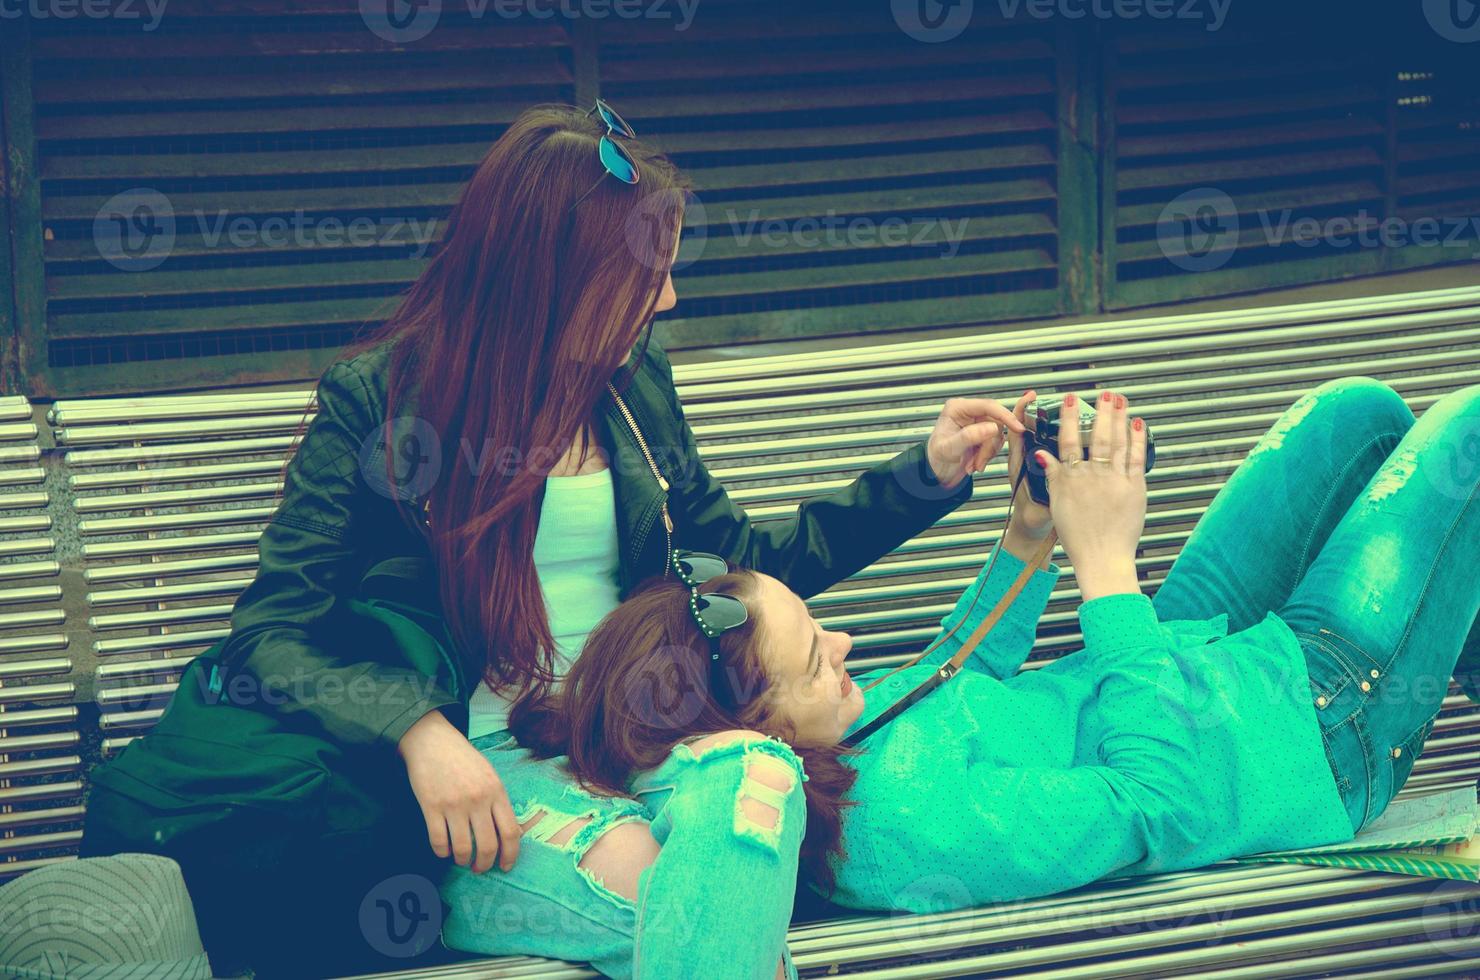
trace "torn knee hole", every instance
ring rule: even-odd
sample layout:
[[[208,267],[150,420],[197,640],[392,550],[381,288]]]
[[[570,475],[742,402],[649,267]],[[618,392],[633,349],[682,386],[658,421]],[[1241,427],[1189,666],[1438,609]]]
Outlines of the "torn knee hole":
[[[544,806],[540,806],[520,822],[523,835],[523,839],[542,843],[559,848],[566,848],[577,834],[594,820],[594,814],[573,814],[556,812]]]
[[[750,837],[775,847],[779,845],[785,800],[797,787],[795,776],[786,763],[771,755],[757,752],[749,752],[745,761],[745,768],[736,799],[735,832],[740,835]]]
[[[638,881],[640,873],[656,861],[660,848],[646,821],[633,819],[604,830],[589,846],[577,864],[578,869],[602,891],[615,894],[631,902],[636,902]]]
[[[562,847],[569,843],[577,833],[591,823],[592,817],[582,817],[570,821],[546,839],[553,846],[558,846]]]
[[[775,832],[780,820],[780,810],[772,804],[763,802],[751,796],[747,795],[742,791],[739,801],[741,817],[757,828]]]

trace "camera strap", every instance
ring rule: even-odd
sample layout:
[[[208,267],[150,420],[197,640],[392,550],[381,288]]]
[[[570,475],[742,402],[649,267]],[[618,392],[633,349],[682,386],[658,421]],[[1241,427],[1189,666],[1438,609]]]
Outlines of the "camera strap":
[[[878,716],[843,740],[844,747],[855,747],[879,729],[955,675],[991,629],[1017,598],[1034,572],[1051,552],[1057,539],[1056,532],[1050,531],[1014,582],[991,611],[968,637],[954,655],[921,683],[904,695]],[[951,634],[947,634],[920,654],[869,684],[865,691],[876,686],[900,671],[915,665]],[[962,617],[962,623],[969,617],[970,609],[967,615]],[[979,592],[972,608],[980,597]],[[1002,547],[1000,538],[997,547]]]

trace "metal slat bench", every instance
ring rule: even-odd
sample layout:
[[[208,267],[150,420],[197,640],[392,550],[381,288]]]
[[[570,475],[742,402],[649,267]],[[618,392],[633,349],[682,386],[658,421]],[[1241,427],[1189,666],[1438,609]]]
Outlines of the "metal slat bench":
[[[271,514],[280,468],[312,393],[307,389],[61,401],[46,412],[18,397],[0,400],[0,876],[68,858],[80,834],[85,769],[152,725],[187,660],[226,633],[230,604],[254,574],[256,537]],[[1298,395],[1328,379],[1365,374],[1392,384],[1417,414],[1449,391],[1480,381],[1480,290],[1476,287],[1227,312],[1030,328],[994,334],[675,366],[680,395],[710,467],[757,521],[775,517],[926,434],[944,397],[979,392],[1011,403],[1021,391],[1093,393],[1108,385],[1127,394],[1157,432],[1158,456],[1138,566],[1145,586],[1156,588],[1214,494],[1269,425]],[[798,966],[809,975],[835,971],[871,977],[925,977],[989,973],[1065,977],[1193,971],[1223,978],[1314,974],[1432,976],[1480,971],[1476,889],[1387,875],[1308,867],[1223,865],[1203,871],[1102,882],[1069,895],[936,915],[854,916],[795,925],[792,933]],[[982,477],[973,500],[932,529],[809,603],[828,626],[853,632],[858,669],[898,662],[927,639],[975,572],[1006,515],[1005,452]],[[1453,689],[1404,793],[1473,784],[1480,775],[1480,708]],[[1042,619],[1029,669],[1079,646],[1072,569],[1059,551],[1066,575]],[[513,957],[446,966],[404,976],[573,977],[593,974],[567,964]]]

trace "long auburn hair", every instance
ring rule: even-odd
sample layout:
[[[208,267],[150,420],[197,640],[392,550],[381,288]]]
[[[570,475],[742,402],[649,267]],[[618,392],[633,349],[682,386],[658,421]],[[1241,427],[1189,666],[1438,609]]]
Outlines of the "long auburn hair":
[[[700,594],[720,590],[741,599],[752,613],[746,623],[722,634],[718,643],[736,708],[729,708],[714,698],[708,678],[709,642],[690,615],[688,589],[674,577],[648,578],[594,628],[558,691],[525,694],[513,707],[508,724],[520,744],[542,758],[566,755],[568,768],[588,790],[626,796],[631,776],[658,767],[680,740],[735,729],[753,729],[790,743],[804,765],[807,821],[800,859],[808,877],[825,895],[836,885],[830,857],[844,858],[841,833],[842,811],[852,803],[844,798],[858,776],[842,759],[855,751],[840,746],[804,747],[792,744],[795,734],[774,708],[773,680],[761,656],[764,633],[759,578],[749,569],[737,568],[700,585]]]
[[[619,139],[638,167],[639,181],[630,186],[605,172],[597,148],[606,126],[580,108],[540,104],[522,112],[488,150],[448,215],[437,252],[385,323],[340,354],[344,358],[391,342],[385,407],[388,421],[414,410],[415,426],[440,440],[441,471],[424,495],[430,514],[429,546],[438,572],[442,609],[459,653],[496,690],[520,693],[552,684],[555,647],[533,561],[533,550],[546,475],[580,436],[582,460],[591,450],[586,429],[610,379],[623,391],[632,374],[616,375],[641,335],[643,345],[632,363],[641,363],[659,295],[674,257],[689,181],[665,157],[633,139]],[[400,431],[387,424],[383,434],[387,489],[403,520],[420,530],[422,516],[407,504],[418,496],[396,470]]]

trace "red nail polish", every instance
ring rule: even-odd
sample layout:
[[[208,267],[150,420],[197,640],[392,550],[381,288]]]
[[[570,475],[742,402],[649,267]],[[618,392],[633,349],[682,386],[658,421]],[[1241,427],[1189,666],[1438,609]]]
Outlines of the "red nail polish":
[[[1111,398],[1110,392],[1106,391],[1101,393],[1100,400],[1103,402],[1109,402]]]
[[[1071,393],[1065,395],[1063,404],[1066,406],[1073,406],[1075,403],[1075,395]]]
[[[1143,424],[1141,419],[1138,417],[1133,420],[1133,429],[1138,432],[1141,431]]]
[[[1115,408],[1120,409],[1126,407],[1126,399],[1122,395],[1117,395],[1115,399]]]

